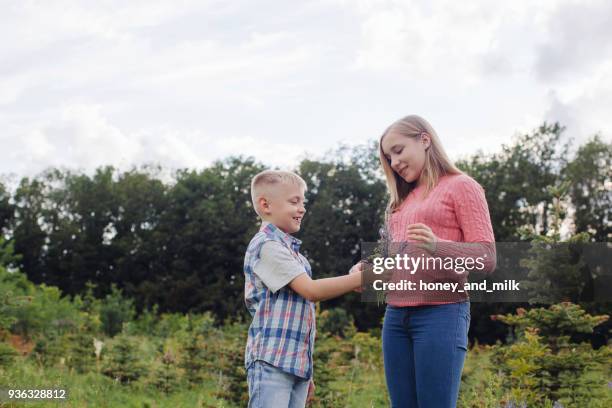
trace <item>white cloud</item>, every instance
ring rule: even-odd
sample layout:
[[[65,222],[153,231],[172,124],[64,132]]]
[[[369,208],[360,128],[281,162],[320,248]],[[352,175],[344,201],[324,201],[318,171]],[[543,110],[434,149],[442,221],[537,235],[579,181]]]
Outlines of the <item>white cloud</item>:
[[[134,2],[104,1],[18,2],[5,7],[0,18],[0,140],[8,158],[0,164],[0,173],[32,174],[50,165],[89,169],[106,163],[124,167],[155,161],[171,167],[200,167],[231,154],[251,155],[271,165],[290,167],[305,154],[322,154],[342,140],[357,144],[376,137],[392,121],[410,112],[421,114],[432,121],[454,157],[484,149],[492,151],[518,131],[529,131],[545,120],[563,122],[571,133],[580,137],[599,131],[612,133],[608,118],[612,107],[612,69],[609,24],[612,7],[605,1],[539,1],[487,2],[360,0],[320,0],[296,4],[277,1],[253,2],[140,0]]]
[[[583,76],[588,76],[591,70],[608,61],[612,60],[612,23],[612,3],[604,0],[577,1],[566,2],[551,13],[547,22],[547,34],[537,46],[537,59],[534,63],[538,79],[545,82],[570,80],[578,75]]]
[[[217,137],[193,130],[164,127],[153,127],[134,132],[128,132],[111,123],[99,106],[77,105],[63,106],[55,112],[59,119],[30,126],[12,129],[10,137],[4,136],[0,137],[2,145],[11,147],[7,162],[12,164],[11,169],[5,169],[13,173],[28,175],[36,174],[49,167],[73,167],[81,170],[90,171],[98,166],[111,165],[125,170],[136,164],[161,164],[169,169],[187,168],[202,168],[217,159],[229,156],[251,156],[270,164],[293,169],[304,152],[301,144],[275,143],[272,148],[256,137],[247,135]]]
[[[10,147],[13,166],[10,170],[19,174],[30,174],[37,173],[50,166],[62,167],[68,165],[87,169],[108,164],[120,165],[124,166],[135,158],[140,149],[140,142],[111,124],[101,114],[98,106],[65,106],[55,111],[57,119],[27,126],[13,127],[8,135],[2,136],[2,144]]]
[[[258,139],[252,136],[245,136],[241,137],[235,136],[234,137],[224,138],[215,140],[214,144],[218,150],[228,156],[242,154],[246,156],[253,156],[266,163],[286,169],[295,169],[301,158],[304,157],[305,153],[302,145],[298,143],[275,143],[272,148],[267,144],[263,143]]]
[[[545,118],[551,121],[557,120],[567,127],[567,132],[579,141],[583,141],[587,138],[597,133],[601,133],[605,138],[610,138],[612,134],[612,123],[609,119],[612,105],[612,60],[607,63],[600,65],[593,75],[571,86],[562,87],[560,92],[550,91],[550,108],[545,114]]]
[[[481,59],[486,58],[495,48],[496,36],[508,15],[515,16],[521,12],[512,5],[515,3],[467,2],[444,1],[432,2],[369,1],[358,3],[357,11],[361,19],[361,43],[355,64],[359,69],[389,69],[417,79],[435,78],[441,75],[446,79],[450,79],[471,82],[478,76]]]

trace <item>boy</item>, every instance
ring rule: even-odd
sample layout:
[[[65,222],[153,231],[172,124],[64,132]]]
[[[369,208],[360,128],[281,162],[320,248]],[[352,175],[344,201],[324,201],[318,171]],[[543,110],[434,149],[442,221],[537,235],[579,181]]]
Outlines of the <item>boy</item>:
[[[316,280],[311,279],[312,274],[309,262],[298,252],[301,241],[289,235],[300,230],[301,221],[306,211],[304,195],[306,184],[302,178],[291,172],[268,170],[257,174],[251,181],[251,195],[254,208],[263,223],[260,230],[252,239],[246,251],[244,266],[245,280],[245,303],[254,320],[249,327],[245,356],[249,394],[249,408],[303,408],[314,391],[313,372],[313,351],[315,335],[315,302],[336,297],[361,287],[361,272],[359,264],[352,267],[349,275]]]

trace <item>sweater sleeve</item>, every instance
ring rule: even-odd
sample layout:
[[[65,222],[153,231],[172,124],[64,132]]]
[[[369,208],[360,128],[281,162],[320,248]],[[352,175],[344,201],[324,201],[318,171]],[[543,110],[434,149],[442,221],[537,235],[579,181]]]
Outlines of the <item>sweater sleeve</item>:
[[[484,267],[480,272],[490,274],[496,268],[496,253],[495,240],[484,190],[476,181],[469,176],[459,177],[452,187],[452,194],[456,218],[463,235],[463,243],[455,242],[443,239],[439,239],[434,255],[441,257],[460,257],[483,258]]]

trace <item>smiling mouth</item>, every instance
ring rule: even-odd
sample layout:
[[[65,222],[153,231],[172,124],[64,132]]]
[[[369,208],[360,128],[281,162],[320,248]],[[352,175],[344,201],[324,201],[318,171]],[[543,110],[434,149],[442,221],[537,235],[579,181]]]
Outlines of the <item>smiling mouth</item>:
[[[297,217],[293,217],[293,220],[299,223],[301,223],[301,218]]]

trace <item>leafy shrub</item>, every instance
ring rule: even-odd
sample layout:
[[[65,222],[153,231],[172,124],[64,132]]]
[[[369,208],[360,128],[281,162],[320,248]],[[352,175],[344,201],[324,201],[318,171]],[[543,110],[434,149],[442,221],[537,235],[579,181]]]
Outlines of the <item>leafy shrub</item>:
[[[145,309],[137,316],[132,320],[126,323],[124,330],[127,334],[134,335],[157,335],[157,328],[160,318],[158,311],[158,305],[156,304],[150,309]]]
[[[94,337],[94,333],[89,326],[85,325],[79,328],[79,330],[68,335],[68,341],[70,345],[68,349],[68,358],[67,365],[79,373],[84,373],[92,370],[95,365],[96,353],[95,355]]]
[[[351,339],[343,339],[338,336],[332,336],[324,332],[317,335],[317,339],[314,356],[314,379],[316,386],[316,392],[313,402],[316,407],[346,406],[348,395],[347,390],[354,386],[353,382],[355,374],[353,363],[355,352]]]
[[[213,346],[207,351],[207,360],[214,363],[219,373],[218,389],[216,396],[231,402],[239,406],[246,406],[248,401],[248,388],[246,378],[246,371],[244,365],[244,350],[246,342],[247,329],[246,325],[239,323],[230,323],[225,325],[223,330],[216,338],[213,342]]]
[[[382,350],[381,339],[369,333],[358,332],[352,338],[352,342],[354,349],[354,355],[356,360],[366,368],[373,368],[371,369],[382,367],[383,363],[382,358]]]
[[[593,406],[597,400],[604,398],[605,384],[600,383],[589,374],[612,364],[612,353],[608,346],[594,351],[589,343],[576,343],[572,341],[572,334],[592,332],[594,327],[609,319],[607,315],[593,316],[586,313],[580,306],[566,302],[545,308],[536,308],[528,311],[519,308],[515,315],[497,315],[492,318],[512,326],[518,331],[516,342],[506,346],[498,345],[493,348],[493,361],[504,375],[504,386],[508,388],[514,400],[532,406],[540,406],[557,402],[567,407]]]
[[[124,323],[134,319],[135,311],[133,305],[133,300],[124,298],[122,295],[122,291],[113,284],[111,288],[111,293],[106,296],[99,310],[102,327],[105,334],[112,337],[121,332]]]
[[[185,332],[180,336],[180,340],[182,349],[182,355],[180,359],[179,366],[184,370],[187,381],[192,385],[196,385],[201,383],[205,377],[205,372],[212,367],[212,362],[207,357],[208,346],[206,338],[212,335],[213,329],[212,324],[214,320],[209,312],[202,315],[188,315],[188,326]]]
[[[356,332],[353,316],[348,314],[346,310],[339,308],[335,308],[323,311],[317,316],[317,327],[320,332],[326,333],[344,338],[352,337]]]
[[[8,368],[13,364],[15,359],[18,354],[16,350],[10,345],[4,342],[0,342],[0,368]]]
[[[152,377],[149,381],[149,383],[166,394],[168,394],[174,391],[180,387],[180,383],[181,373],[177,364],[177,359],[174,352],[168,348],[162,352],[156,366],[152,373]]]
[[[115,337],[115,342],[105,357],[105,363],[102,371],[104,375],[108,376],[123,384],[127,384],[137,380],[145,373],[145,368],[136,341],[128,335],[122,334]]]

